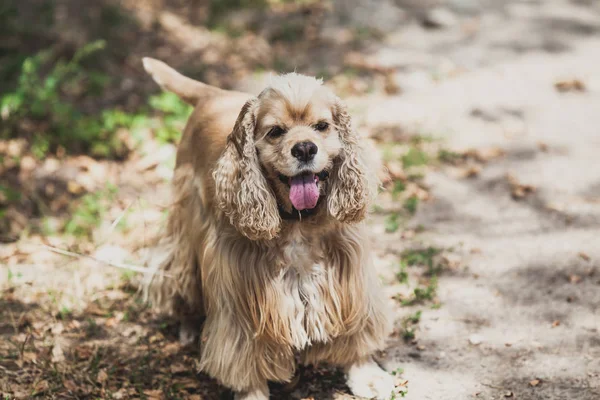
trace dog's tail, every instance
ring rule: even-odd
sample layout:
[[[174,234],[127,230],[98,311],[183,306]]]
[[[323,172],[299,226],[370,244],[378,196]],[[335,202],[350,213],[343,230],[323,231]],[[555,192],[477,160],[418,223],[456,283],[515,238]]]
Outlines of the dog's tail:
[[[192,79],[181,74],[163,62],[149,57],[142,58],[144,68],[148,74],[150,74],[156,83],[163,89],[174,93],[187,103],[193,106],[197,104],[199,99],[219,93],[221,90],[217,88]]]

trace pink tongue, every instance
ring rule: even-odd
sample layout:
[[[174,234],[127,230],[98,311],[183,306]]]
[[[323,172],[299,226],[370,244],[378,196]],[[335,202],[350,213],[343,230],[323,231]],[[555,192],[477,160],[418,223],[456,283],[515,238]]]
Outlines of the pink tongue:
[[[310,174],[311,175],[302,175],[291,178],[290,185],[290,200],[295,208],[300,211],[306,209],[311,209],[315,207],[319,198],[319,190],[314,175]]]

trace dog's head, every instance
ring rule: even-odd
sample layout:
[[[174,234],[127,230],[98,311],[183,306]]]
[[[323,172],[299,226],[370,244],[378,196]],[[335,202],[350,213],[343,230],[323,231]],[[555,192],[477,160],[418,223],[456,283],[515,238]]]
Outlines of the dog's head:
[[[216,194],[218,205],[240,232],[252,240],[269,239],[276,237],[280,229],[282,212],[302,212],[334,218],[345,223],[358,222],[364,218],[369,201],[376,190],[376,174],[368,168],[366,150],[351,125],[351,119],[344,104],[317,79],[293,73],[274,78],[271,85],[256,98],[250,99],[243,107],[228,140],[227,147],[218,161],[213,174],[216,185]]]

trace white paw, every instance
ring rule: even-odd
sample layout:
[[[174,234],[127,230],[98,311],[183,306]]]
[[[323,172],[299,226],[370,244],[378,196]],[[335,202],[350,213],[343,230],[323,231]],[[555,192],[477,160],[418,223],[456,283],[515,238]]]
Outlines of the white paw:
[[[182,323],[180,327],[179,334],[179,341],[182,346],[186,346],[193,345],[197,341],[199,332],[198,333],[198,329],[193,329],[196,328],[188,324]]]
[[[269,400],[269,393],[268,389],[257,389],[259,390],[254,390],[249,392],[243,393],[235,393],[234,398],[234,400]]]
[[[355,364],[347,370],[347,385],[355,396],[363,397],[368,399],[387,400],[391,397],[392,392],[394,389],[394,381],[392,376],[382,369],[373,361],[369,361],[361,364]]]

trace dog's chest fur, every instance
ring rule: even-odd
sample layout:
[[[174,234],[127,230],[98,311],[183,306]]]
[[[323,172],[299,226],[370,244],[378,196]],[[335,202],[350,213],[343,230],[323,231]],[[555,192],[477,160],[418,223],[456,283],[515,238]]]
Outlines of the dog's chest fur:
[[[280,277],[281,299],[281,311],[288,321],[294,347],[299,350],[318,342],[327,342],[331,337],[331,309],[328,305],[335,293],[331,293],[333,276],[332,271],[327,267],[323,251],[318,242],[309,240],[298,230],[291,234],[288,242],[283,249],[285,266],[281,271]]]

